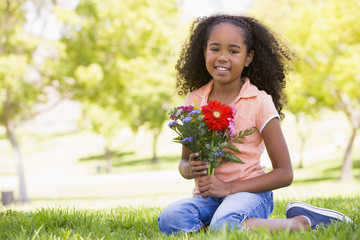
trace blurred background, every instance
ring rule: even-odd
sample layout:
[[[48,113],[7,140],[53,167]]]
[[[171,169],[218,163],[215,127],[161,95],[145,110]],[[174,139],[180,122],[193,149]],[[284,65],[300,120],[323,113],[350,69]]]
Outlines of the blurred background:
[[[41,206],[62,205],[91,208],[141,204],[162,205],[179,198],[191,196],[193,181],[182,179],[177,171],[181,146],[171,141],[175,134],[166,126],[169,122],[167,112],[170,108],[184,103],[184,97],[178,96],[175,87],[175,64],[192,22],[195,18],[218,13],[244,14],[256,17],[286,39],[298,54],[287,84],[288,101],[282,126],[290,150],[296,177],[292,186],[275,191],[275,196],[283,198],[295,197],[299,200],[313,196],[351,195],[360,193],[360,134],[360,26],[359,21],[360,1],[314,0],[275,0],[271,1],[251,0],[82,0],[1,0],[0,5],[0,187],[3,205],[18,208],[33,208]],[[266,153],[261,160],[265,166],[271,167]]]

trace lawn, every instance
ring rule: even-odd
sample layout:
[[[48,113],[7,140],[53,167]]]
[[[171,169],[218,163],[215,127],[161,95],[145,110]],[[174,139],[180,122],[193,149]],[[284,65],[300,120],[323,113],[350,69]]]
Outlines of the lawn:
[[[354,220],[354,224],[350,224],[339,222],[324,229],[318,229],[314,231],[305,231],[289,233],[288,231],[281,231],[273,233],[269,233],[265,230],[261,230],[254,232],[249,232],[236,230],[215,232],[211,231],[195,233],[188,236],[181,234],[177,236],[165,236],[158,230],[156,217],[160,214],[162,208],[158,207],[119,207],[112,209],[101,209],[93,210],[64,207],[35,209],[30,211],[2,210],[0,213],[0,239],[116,239],[279,239],[287,240],[292,239],[296,240],[301,239],[360,239],[360,230],[357,226],[360,222],[359,216],[360,216],[359,208],[360,196],[349,197],[315,198],[306,199],[308,203],[341,211],[350,217]],[[274,211],[271,218],[285,218],[285,209],[288,201],[281,200],[276,202]]]
[[[125,131],[120,133],[120,138],[114,142],[113,169],[112,174],[105,174],[103,150],[95,134],[87,131],[53,134],[34,133],[30,131],[23,131],[19,136],[23,153],[27,188],[31,203],[26,205],[12,205],[0,208],[0,239],[226,239],[360,239],[360,233],[356,226],[342,223],[336,224],[324,230],[291,233],[285,231],[277,233],[229,231],[196,233],[189,236],[165,237],[157,229],[156,218],[164,207],[174,200],[190,196],[194,181],[182,179],[177,171],[180,152],[179,146],[170,142],[173,133],[165,129],[160,138],[159,147],[159,160],[157,164],[151,163],[151,135],[142,129],[136,136]],[[332,139],[338,123],[344,119],[332,115],[317,123],[312,123],[313,133],[309,137],[308,146],[305,156],[304,169],[297,168],[297,151],[299,142],[293,127],[291,116],[284,122],[283,126],[293,160],[295,173],[294,183],[289,187],[274,191],[275,207],[272,218],[284,218],[287,203],[296,200],[344,212],[354,220],[355,224],[359,224],[360,180],[344,183],[338,182],[342,160],[341,150],[334,148]],[[12,190],[17,197],[17,183],[15,162],[8,142],[0,137],[0,191]],[[359,176],[360,149],[355,147],[353,153],[353,174],[358,180]],[[329,125],[329,119],[334,123]]]

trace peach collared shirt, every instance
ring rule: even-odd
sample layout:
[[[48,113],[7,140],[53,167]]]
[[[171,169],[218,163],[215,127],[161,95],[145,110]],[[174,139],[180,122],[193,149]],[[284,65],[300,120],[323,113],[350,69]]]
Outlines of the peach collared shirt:
[[[245,164],[233,163],[225,163],[216,168],[214,173],[221,181],[226,182],[239,181],[261,175],[265,173],[264,167],[260,166],[260,158],[266,147],[260,134],[268,122],[274,118],[280,118],[272,100],[271,96],[264,91],[260,91],[255,85],[251,84],[249,79],[245,77],[244,83],[238,95],[231,105],[235,107],[236,111],[235,120],[235,126],[236,132],[247,129],[257,128],[259,131],[243,139],[244,144],[236,144],[241,153],[239,157]],[[204,105],[208,104],[208,99],[213,87],[213,81],[210,81],[209,83],[198,89],[188,94],[186,100],[185,105],[194,105],[195,98],[199,108]],[[195,179],[195,187],[193,191],[193,195],[200,195],[197,185],[197,179]]]

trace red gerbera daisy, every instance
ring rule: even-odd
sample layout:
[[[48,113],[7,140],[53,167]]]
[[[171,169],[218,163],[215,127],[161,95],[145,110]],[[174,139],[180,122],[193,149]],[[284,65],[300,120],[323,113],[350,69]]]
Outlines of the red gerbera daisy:
[[[213,130],[216,131],[220,130],[221,131],[227,128],[229,124],[229,122],[228,118],[232,118],[232,110],[230,107],[215,100],[213,101],[209,101],[209,104],[201,107],[204,115],[203,121],[205,122],[208,127],[209,130]]]

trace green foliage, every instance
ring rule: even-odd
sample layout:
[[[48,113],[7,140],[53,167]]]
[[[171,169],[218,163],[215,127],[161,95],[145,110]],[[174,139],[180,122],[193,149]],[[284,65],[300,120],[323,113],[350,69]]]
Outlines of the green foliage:
[[[172,101],[173,93],[175,86],[175,82],[172,76],[174,75],[173,66],[170,66],[170,61],[165,64],[154,61],[139,59],[137,61],[133,62],[129,68],[136,70],[139,74],[129,74],[126,78],[132,80],[127,82],[126,87],[126,98],[123,99],[126,110],[126,117],[130,125],[133,129],[137,129],[140,126],[144,125],[151,130],[160,130],[164,122],[168,119],[167,114],[168,107]]]
[[[7,124],[10,122],[16,122],[25,120],[34,113],[34,104],[42,101],[46,99],[46,95],[44,89],[49,83],[40,78],[31,78],[30,74],[36,71],[36,66],[32,58],[32,56],[37,49],[40,39],[25,31],[25,13],[23,9],[23,1],[3,1],[0,5],[0,34],[1,38],[0,55],[0,124]]]
[[[65,32],[62,41],[66,46],[66,54],[62,62],[67,70],[66,76],[73,79],[73,86],[71,90],[75,92],[75,98],[88,100],[98,103],[102,106],[110,106],[117,107],[119,111],[124,111],[125,96],[130,88],[126,86],[143,78],[144,75],[149,76],[149,70],[153,73],[152,68],[157,65],[159,71],[170,66],[166,64],[172,47],[168,34],[172,24],[175,24],[175,6],[173,1],[153,1],[151,7],[145,0],[132,0],[121,3],[115,0],[107,1],[85,0],[80,2],[74,13],[64,9],[56,9],[60,20],[66,24]],[[156,74],[152,74],[152,78],[147,80],[157,80]],[[66,84],[65,77],[62,83]],[[147,82],[142,81],[142,85]]]
[[[66,87],[73,97],[89,105],[96,105],[95,108],[104,108],[104,113],[115,112],[122,124],[113,124],[114,121],[101,121],[93,117],[89,118],[93,126],[98,126],[94,130],[100,134],[109,136],[107,129],[112,128],[113,132],[118,128],[129,126],[136,130],[143,125],[158,133],[166,119],[166,107],[171,100],[174,87],[173,80],[174,50],[177,40],[172,37],[176,35],[177,15],[177,9],[175,0],[169,1],[154,0],[150,2],[143,0],[132,0],[121,2],[114,0],[107,1],[89,0],[82,0],[74,11],[59,8],[55,9],[60,19],[65,25],[62,43],[67,47],[55,74],[59,77],[60,84]],[[91,114],[86,107],[85,114]]]
[[[360,32],[358,21],[355,16],[360,10],[360,6],[357,0],[345,1],[326,0],[328,1],[317,1],[300,2],[294,3],[296,9],[287,21],[286,36],[294,46],[299,56],[298,60],[295,64],[295,72],[289,85],[289,104],[290,110],[296,113],[301,110],[312,114],[320,107],[326,106],[334,108],[338,106],[337,104],[341,101],[334,92],[342,93],[347,95],[355,101],[360,97],[356,87],[360,84],[359,75],[359,71],[355,65],[359,62],[360,52],[360,45],[358,39]],[[312,6],[309,10],[309,2]],[[310,98],[310,102],[306,100]]]
[[[352,197],[312,198],[306,199],[306,202],[310,204],[340,211],[347,215],[354,220],[354,224],[349,224],[341,222],[332,225],[327,228],[313,231],[302,231],[290,233],[284,229],[277,232],[269,233],[265,229],[260,229],[254,232],[235,230],[227,231],[224,229],[218,232],[210,230],[186,235],[182,233],[177,236],[165,236],[158,230],[157,221],[157,217],[161,212],[161,208],[157,207],[121,207],[114,209],[105,209],[95,210],[68,208],[59,207],[53,208],[43,208],[36,210],[28,211],[2,210],[0,213],[0,239],[7,239],[119,239],[225,239],[276,239],[283,240],[310,239],[358,239],[360,236],[360,231],[358,227],[360,215],[358,205],[360,198],[358,195]],[[277,200],[271,218],[285,218],[285,207],[291,200]]]
[[[286,108],[295,114],[302,113],[315,116],[322,107],[338,108],[341,100],[336,93],[342,93],[348,95],[355,105],[359,107],[359,104],[355,104],[360,94],[356,90],[359,85],[359,73],[358,69],[355,65],[359,63],[359,42],[360,28],[358,22],[357,15],[360,10],[360,3],[356,0],[343,1],[329,0],[322,1],[310,0],[303,1],[289,0],[277,0],[267,4],[262,1],[255,1],[258,5],[253,10],[259,17],[267,21],[270,26],[283,35],[288,40],[295,50],[297,54],[297,58],[294,64],[294,72],[290,74],[289,80],[286,88],[288,100]]]
[[[35,108],[36,104],[44,102],[48,100],[50,91],[54,91],[56,87],[47,77],[42,77],[47,74],[41,71],[45,69],[51,72],[51,70],[44,68],[44,64],[49,56],[48,52],[43,55],[39,54],[44,50],[41,38],[35,36],[25,28],[27,22],[25,18],[25,1],[2,1],[0,4],[0,123],[6,130],[6,135],[12,146],[16,156],[18,170],[19,184],[19,194],[18,201],[23,202],[28,202],[26,191],[23,167],[21,153],[15,132],[15,128],[38,113]],[[30,4],[33,2],[26,1]]]
[[[360,32],[357,16],[360,11],[360,3],[356,0],[343,1],[331,0],[318,1],[314,0],[299,1],[291,0],[277,0],[270,3],[277,11],[271,11],[268,6],[261,8],[268,13],[267,17],[273,27],[284,35],[295,49],[298,57],[294,63],[294,72],[290,74],[286,89],[288,100],[286,108],[296,115],[297,120],[305,119],[309,117],[318,117],[322,108],[328,108],[342,111],[347,117],[351,126],[351,131],[345,152],[341,180],[352,179],[350,172],[352,147],[360,125],[360,95],[358,89],[360,85],[360,75],[358,65],[360,58],[360,44],[359,40]],[[302,142],[300,147],[303,151],[308,133],[304,132],[301,125],[298,131]]]
[[[117,130],[127,125],[121,119],[120,113],[111,108],[101,107],[96,104],[92,104],[88,102],[83,102],[83,110],[85,113],[85,119],[91,123],[91,129],[98,134],[104,136],[106,142],[110,147],[111,139],[117,135]]]
[[[298,83],[292,86],[293,90],[290,90],[296,97],[290,96],[290,110],[296,114],[301,111],[306,113],[317,114],[319,108],[326,107],[342,111],[347,117],[351,126],[351,131],[344,156],[344,162],[341,177],[342,180],[352,179],[351,168],[351,154],[352,148],[357,131],[360,127],[360,94],[357,87],[360,86],[360,74],[357,66],[360,58],[360,42],[358,41],[360,34],[360,28],[356,16],[360,10],[360,3],[356,0],[344,1],[328,0],[326,1],[310,1],[312,7],[309,11],[308,5],[298,1],[296,14],[290,17],[288,22],[287,35],[298,51],[300,58],[295,64],[295,73],[297,76]],[[305,21],[306,27],[293,27],[298,23],[304,24]],[[300,100],[305,98],[312,99],[308,103]]]

